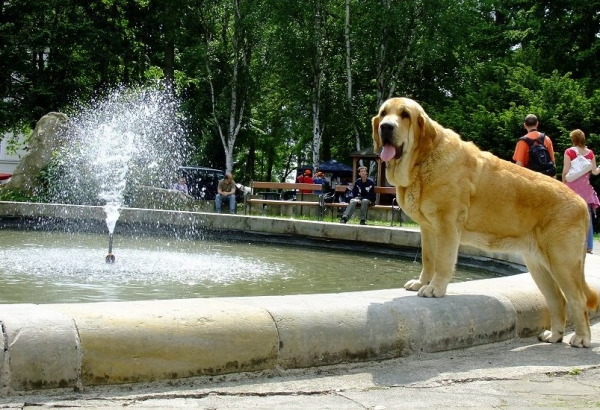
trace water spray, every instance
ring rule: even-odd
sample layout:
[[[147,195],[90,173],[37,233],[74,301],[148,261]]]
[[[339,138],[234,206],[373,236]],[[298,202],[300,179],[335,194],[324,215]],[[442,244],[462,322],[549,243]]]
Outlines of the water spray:
[[[109,246],[108,253],[105,258],[106,263],[110,263],[110,264],[114,263],[116,258],[112,252],[113,234],[111,233],[109,233]]]
[[[105,259],[107,263],[114,263],[115,257],[112,253],[112,242],[115,225],[119,217],[119,209],[123,206],[125,187],[130,186],[162,186],[172,179],[178,167],[185,163],[188,151],[187,134],[179,117],[179,102],[170,91],[157,87],[134,89],[118,88],[111,91],[105,98],[93,101],[72,115],[66,128],[65,138],[68,142],[59,155],[69,165],[57,192],[66,193],[84,203],[100,200],[106,203],[104,207],[109,235],[109,251]],[[80,175],[91,175],[94,179],[88,184],[79,184]]]

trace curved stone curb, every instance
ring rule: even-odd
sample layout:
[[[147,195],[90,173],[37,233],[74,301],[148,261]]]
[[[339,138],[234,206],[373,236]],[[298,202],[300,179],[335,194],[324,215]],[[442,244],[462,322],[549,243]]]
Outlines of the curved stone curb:
[[[0,305],[0,319],[4,347],[2,365],[2,386],[11,390],[23,390],[45,388],[68,387],[76,387],[80,386],[81,360],[81,354],[79,340],[75,324],[71,317],[55,311],[44,306],[25,304]]]
[[[445,298],[426,299],[401,289],[334,294],[71,304],[27,305],[0,305],[4,353],[1,372],[3,385],[9,392],[42,387],[79,387],[89,385],[138,382],[195,376],[260,371],[278,368],[298,368],[357,361],[374,360],[461,348],[536,334],[549,325],[548,311],[542,297],[529,274],[451,284]],[[366,227],[253,217],[129,209],[121,215],[129,221],[192,224],[200,223],[224,229],[242,226],[247,230],[293,234],[316,235],[334,240],[351,238],[378,243],[383,241],[409,247],[418,242],[419,231],[393,228]],[[12,215],[38,211],[46,216],[59,214],[98,217],[98,210],[75,207],[64,210],[46,205],[39,208],[28,204],[12,206]],[[591,285],[600,291],[600,257],[591,254],[586,261],[586,278]],[[7,203],[0,203],[0,217],[7,212]]]
[[[46,305],[50,309],[72,317],[77,327],[83,354],[81,379],[84,385],[140,382],[145,381],[263,370],[273,368],[277,361],[278,339],[277,330],[268,312],[263,309],[217,299],[158,300],[157,301]]]
[[[3,362],[4,385],[16,390],[46,387],[74,387],[90,385],[140,382],[205,375],[214,375],[284,368],[300,368],[356,361],[374,360],[461,348],[536,334],[549,324],[544,300],[526,273],[507,278],[482,280],[451,285],[449,295],[440,299],[424,299],[402,289],[336,294],[102,303],[35,305],[1,305],[0,312],[8,359]],[[506,294],[508,288],[518,289],[518,293]],[[600,287],[599,278],[594,278],[595,287]]]
[[[278,362],[282,368],[297,368],[405,356],[422,352],[434,352],[504,340],[515,337],[515,312],[508,300],[476,295],[452,295],[442,299],[424,299],[417,297],[415,293],[397,289],[393,290],[324,295],[305,295],[278,297],[242,298],[241,303],[264,307],[271,314],[278,330],[280,348]]]

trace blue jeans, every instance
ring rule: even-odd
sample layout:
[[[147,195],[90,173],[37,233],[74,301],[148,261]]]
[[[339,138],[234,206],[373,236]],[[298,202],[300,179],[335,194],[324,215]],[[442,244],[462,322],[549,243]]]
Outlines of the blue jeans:
[[[368,208],[371,203],[371,201],[367,199],[362,199],[352,198],[350,202],[344,213],[344,217],[347,219],[351,218],[354,212],[356,206],[359,202],[361,205],[361,213],[360,220],[366,220],[367,216]]]
[[[587,242],[587,248],[588,250],[592,250],[594,245],[593,240],[593,212],[592,208],[589,204],[588,207],[590,218],[590,225],[588,233]]]
[[[220,194],[217,194],[215,198],[215,205],[216,211],[217,213],[221,213],[221,206],[223,199],[226,201],[229,201],[229,205],[230,213],[234,215],[236,208],[236,200],[235,195],[229,195],[225,197],[224,197]]]

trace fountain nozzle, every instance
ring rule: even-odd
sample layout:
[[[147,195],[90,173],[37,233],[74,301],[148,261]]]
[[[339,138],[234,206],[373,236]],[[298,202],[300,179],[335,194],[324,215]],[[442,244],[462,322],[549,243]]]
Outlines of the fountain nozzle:
[[[109,246],[108,253],[105,258],[105,262],[108,263],[114,263],[116,258],[112,252],[113,234],[111,233],[109,233]]]
[[[107,263],[111,264],[115,262],[115,258],[114,254],[110,253],[106,255],[105,259],[106,263]]]

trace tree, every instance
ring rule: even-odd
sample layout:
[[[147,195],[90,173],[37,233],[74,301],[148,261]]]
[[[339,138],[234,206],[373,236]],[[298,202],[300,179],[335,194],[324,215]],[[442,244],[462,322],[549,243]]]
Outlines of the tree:
[[[350,20],[351,8],[351,0],[346,0],[345,9],[345,16],[344,35],[346,47],[346,66],[347,88],[347,100],[349,111],[348,110],[353,126],[357,152],[361,149],[360,132],[360,128],[358,127],[354,102],[352,74],[353,70],[352,64],[351,43],[351,38],[350,34],[351,30]]]
[[[281,81],[280,85],[288,90],[290,112],[296,114],[292,121],[304,123],[308,129],[310,125],[310,140],[300,137],[299,146],[301,151],[305,141],[313,167],[318,166],[322,140],[325,130],[323,119],[323,109],[324,93],[328,93],[326,87],[332,76],[330,69],[329,59],[338,52],[340,45],[335,39],[336,19],[339,13],[333,12],[332,4],[326,0],[313,0],[306,2],[282,2],[271,0],[267,2],[271,11],[270,25],[275,39],[272,43],[278,57],[278,61],[275,68]],[[298,156],[302,159],[302,152]]]
[[[253,45],[251,28],[253,18],[251,14],[252,10],[251,4],[247,1],[241,0],[232,0],[231,3],[215,6],[204,14],[205,27],[210,30],[203,34],[206,43],[205,78],[209,85],[211,100],[211,112],[213,123],[217,130],[225,152],[226,171],[230,172],[233,168],[233,158],[235,143],[237,137],[243,124],[247,100],[248,89],[250,85],[249,66]],[[223,88],[222,76],[226,76],[228,80]],[[217,74],[220,78],[217,84],[216,80]]]
[[[134,86],[164,79],[179,96],[190,139],[195,148],[192,157],[195,164],[236,171],[236,179],[249,181],[255,178],[286,179],[299,161],[317,166],[321,158],[346,160],[350,152],[371,143],[370,119],[384,100],[392,96],[409,96],[420,102],[434,119],[507,159],[521,130],[522,113],[531,109],[547,120],[547,132],[552,136],[563,136],[568,128],[585,127],[591,140],[595,139],[597,90],[600,78],[595,69],[600,39],[599,3],[564,0],[538,2],[531,0],[411,0],[396,2],[389,0],[367,0],[284,2],[273,0],[230,0],[226,1],[184,0],[174,4],[151,0],[11,0],[0,3],[0,77],[3,86],[0,102],[0,131],[24,129],[49,111],[69,111],[118,85]]]
[[[0,37],[4,46],[0,52],[0,74],[4,87],[0,107],[0,131],[31,126],[43,115],[50,111],[66,110],[69,105],[81,100],[90,100],[101,88],[109,88],[118,83],[134,84],[143,81],[146,60],[140,57],[140,45],[136,31],[132,29],[144,16],[143,0],[114,0],[110,1],[92,0],[53,0],[42,2],[27,0],[12,0],[2,3]]]

